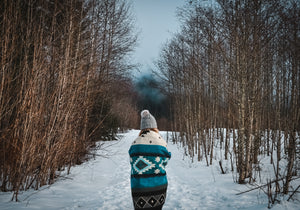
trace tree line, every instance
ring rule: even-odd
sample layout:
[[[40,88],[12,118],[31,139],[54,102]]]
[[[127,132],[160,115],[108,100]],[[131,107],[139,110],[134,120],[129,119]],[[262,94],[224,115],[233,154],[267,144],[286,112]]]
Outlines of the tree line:
[[[215,139],[219,138],[222,146],[225,150],[224,158],[228,159],[235,155],[239,184],[254,180],[253,170],[259,163],[258,154],[270,155],[276,171],[276,176],[285,176],[285,183],[282,192],[287,193],[292,175],[296,174],[299,169],[295,163],[299,163],[300,99],[300,3],[294,0],[284,1],[270,0],[266,1],[256,0],[216,0],[208,4],[203,1],[191,1],[178,11],[178,17],[181,22],[181,29],[164,46],[157,64],[160,76],[164,81],[166,93],[171,101],[170,111],[172,118],[172,126],[174,141],[179,141],[187,147],[187,153],[192,157],[196,157],[199,161],[204,158],[208,165],[212,163],[214,151]],[[280,172],[279,162],[282,158],[286,158],[288,162],[287,168]],[[233,151],[229,151],[230,137],[233,137]]]
[[[71,166],[80,163],[85,156],[90,153],[90,149],[95,146],[94,142],[101,139],[112,139],[118,130],[130,127],[135,127],[138,119],[138,113],[133,103],[133,86],[128,77],[128,72],[133,66],[128,59],[136,44],[137,36],[135,32],[129,4],[124,0],[90,0],[86,1],[78,0],[67,0],[63,1],[49,0],[18,0],[14,1],[4,0],[0,2],[0,35],[1,39],[0,48],[0,179],[1,191],[14,191],[14,199],[18,200],[18,190],[37,189],[43,185],[52,183],[59,174],[58,171],[66,169],[69,171]]]

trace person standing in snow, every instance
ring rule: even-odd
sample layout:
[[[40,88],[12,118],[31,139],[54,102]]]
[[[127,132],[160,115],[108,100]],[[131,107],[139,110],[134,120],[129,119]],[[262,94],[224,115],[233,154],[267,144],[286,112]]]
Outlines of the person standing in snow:
[[[139,136],[134,140],[129,150],[131,169],[131,189],[134,208],[135,210],[142,209],[162,209],[165,202],[168,182],[167,181],[166,172],[165,168],[169,159],[171,158],[171,153],[167,149],[167,144],[160,134],[157,128],[157,124],[155,119],[148,110],[143,110],[141,113],[141,123]]]

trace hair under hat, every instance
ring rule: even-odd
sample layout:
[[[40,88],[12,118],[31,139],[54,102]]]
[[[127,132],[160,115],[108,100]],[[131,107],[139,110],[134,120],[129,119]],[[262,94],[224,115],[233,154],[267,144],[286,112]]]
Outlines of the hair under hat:
[[[155,119],[150,113],[148,110],[143,110],[141,113],[141,124],[140,129],[142,130],[148,128],[157,128],[157,124]]]

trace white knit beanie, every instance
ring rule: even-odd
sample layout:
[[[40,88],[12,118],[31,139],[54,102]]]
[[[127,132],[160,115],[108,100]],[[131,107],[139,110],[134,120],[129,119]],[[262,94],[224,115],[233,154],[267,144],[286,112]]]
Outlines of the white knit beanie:
[[[141,124],[140,129],[142,130],[148,128],[157,128],[157,124],[155,119],[150,113],[148,110],[143,110],[141,113]]]

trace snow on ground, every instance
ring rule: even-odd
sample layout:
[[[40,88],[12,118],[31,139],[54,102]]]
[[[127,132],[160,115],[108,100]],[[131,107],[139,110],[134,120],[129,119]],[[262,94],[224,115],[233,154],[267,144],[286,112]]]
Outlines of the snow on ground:
[[[0,209],[14,210],[23,209],[41,209],[45,210],[60,209],[70,210],[74,209],[129,210],[133,208],[130,192],[130,168],[128,150],[132,142],[137,136],[139,131],[135,130],[127,132],[119,141],[105,142],[95,159],[89,161],[81,165],[71,168],[71,174],[60,179],[52,185],[42,187],[39,191],[29,190],[19,195],[20,202],[10,202],[12,194],[0,192]],[[212,166],[207,167],[204,161],[200,162],[191,162],[191,159],[184,156],[182,148],[169,142],[168,147],[172,154],[172,157],[167,167],[167,173],[169,184],[166,202],[163,209],[168,210],[187,209],[185,210],[208,209],[229,209],[246,209],[250,210],[267,209],[268,203],[267,196],[261,191],[256,190],[245,194],[236,195],[236,193],[250,189],[245,185],[238,185],[233,182],[233,174],[229,173],[221,175],[217,160]],[[281,204],[275,205],[272,209],[278,210],[285,209],[300,209],[300,202],[287,202],[283,201]],[[161,134],[166,137],[166,131]],[[224,168],[229,166],[223,165]],[[297,186],[300,184],[298,180]]]

